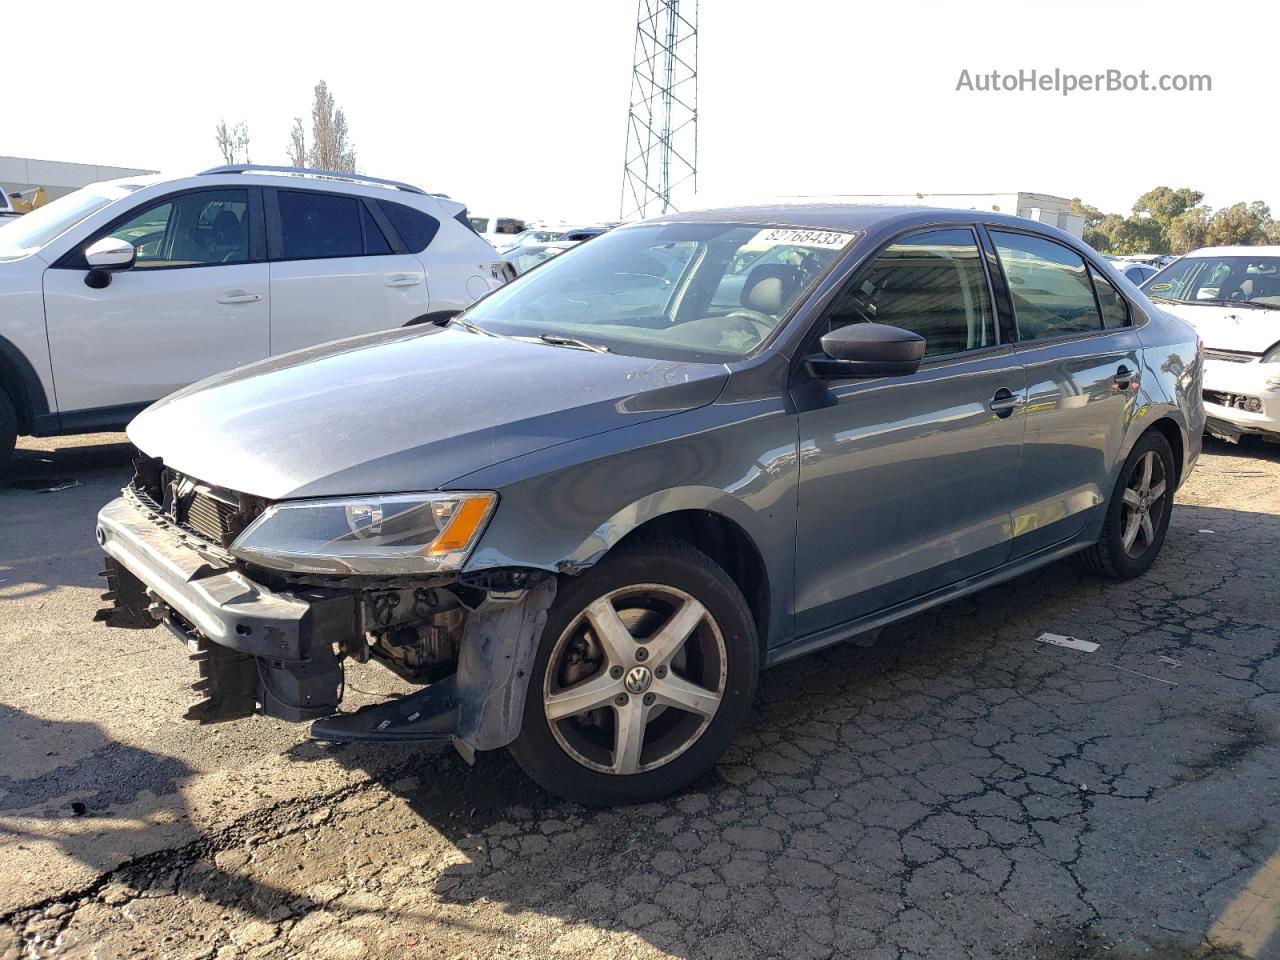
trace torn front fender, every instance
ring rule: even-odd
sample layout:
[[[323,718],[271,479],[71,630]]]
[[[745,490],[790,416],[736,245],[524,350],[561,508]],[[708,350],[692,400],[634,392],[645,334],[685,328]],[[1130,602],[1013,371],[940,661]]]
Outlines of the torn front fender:
[[[404,697],[318,720],[311,726],[311,737],[329,742],[424,742],[450,739],[469,762],[476,750],[498,749],[519,736],[530,672],[550,606],[556,594],[556,578],[546,576],[533,587],[508,593],[488,592],[477,606],[469,606],[460,644],[457,673]]]
[[[470,610],[464,625],[456,677],[458,710],[456,737],[476,750],[496,749],[512,742],[520,732],[530,673],[549,610],[556,594],[557,582],[554,577],[547,577],[534,586],[510,597],[490,592],[478,606]]]

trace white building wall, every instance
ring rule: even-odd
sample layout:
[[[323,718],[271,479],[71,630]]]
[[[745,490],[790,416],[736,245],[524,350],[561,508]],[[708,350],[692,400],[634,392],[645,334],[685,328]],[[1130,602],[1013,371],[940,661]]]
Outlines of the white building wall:
[[[1004,192],[1000,193],[933,193],[858,195],[843,194],[818,197],[793,197],[781,198],[792,202],[807,201],[822,201],[889,205],[924,206],[989,211],[1020,216],[1055,226],[1076,237],[1083,236],[1084,218],[1070,213],[1070,199],[1044,194],[1025,192]]]
[[[44,186],[50,199],[55,199],[94,182],[155,173],[156,171],[91,164],[42,160],[7,156],[0,156],[0,187],[7,193]]]

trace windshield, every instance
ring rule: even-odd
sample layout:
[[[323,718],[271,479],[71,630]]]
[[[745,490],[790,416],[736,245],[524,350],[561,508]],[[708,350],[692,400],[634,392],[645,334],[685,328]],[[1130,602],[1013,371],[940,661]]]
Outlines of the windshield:
[[[469,323],[504,335],[568,337],[617,350],[664,356],[732,358],[748,355],[772,334],[794,303],[859,234],[799,228],[723,223],[682,223],[639,226],[615,230],[549,260],[538,269],[489,295],[464,314]]]
[[[73,226],[104,207],[136,190],[136,186],[98,186],[78,190],[5,224],[0,229],[0,258],[15,258],[25,256],[38,250]]]
[[[1182,258],[1149,279],[1142,288],[1148,295],[1186,303],[1220,304],[1226,302],[1280,308],[1280,256],[1204,256]]]

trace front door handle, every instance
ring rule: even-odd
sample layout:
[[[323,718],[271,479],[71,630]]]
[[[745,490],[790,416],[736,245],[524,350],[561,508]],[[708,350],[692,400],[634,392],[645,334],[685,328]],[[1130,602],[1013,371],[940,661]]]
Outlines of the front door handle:
[[[218,303],[227,305],[250,303],[260,301],[262,296],[255,294],[251,294],[240,291],[234,291],[226,294],[218,298]]]
[[[420,284],[422,281],[420,277],[408,275],[402,275],[393,277],[387,280],[385,284],[388,287],[408,287]]]
[[[1130,371],[1125,365],[1121,365],[1111,380],[1119,390],[1137,389],[1139,378],[1137,373]]]
[[[1015,395],[1007,388],[1001,387],[987,404],[989,410],[1002,418],[1006,418],[1012,414],[1014,410],[1025,405],[1027,401],[1025,396],[1021,394]]]

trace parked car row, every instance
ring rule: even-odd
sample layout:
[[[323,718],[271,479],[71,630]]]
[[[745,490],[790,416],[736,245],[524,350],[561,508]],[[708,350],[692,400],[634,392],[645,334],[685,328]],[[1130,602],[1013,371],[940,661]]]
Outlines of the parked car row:
[[[1055,228],[999,213],[810,204],[685,213],[620,227],[562,252],[443,323],[373,333],[225,371],[153,404],[128,427],[140,454],[131,484],[99,513],[96,536],[108,558],[108,624],[165,627],[196,652],[203,700],[189,715],[206,722],[255,714],[313,723],[312,736],[331,741],[452,742],[463,755],[504,747],[548,790],[591,805],[641,801],[677,790],[709,770],[745,723],[759,671],[1076,553],[1096,572],[1124,580],[1144,573],[1162,549],[1177,488],[1197,461],[1204,427],[1199,339],[1189,323],[1155,306],[1089,247]],[[228,172],[176,186],[161,230],[149,198],[86,222],[52,250],[42,274],[88,298],[154,275],[136,267],[139,248],[177,270],[199,261],[193,280],[224,269],[221,251],[260,253],[265,296],[275,297],[276,265],[295,284],[323,270],[284,256],[297,228],[311,253],[328,249],[332,220],[288,211],[352,197],[350,259],[419,255],[395,216],[437,224],[420,262],[388,273],[431,288],[427,311],[439,310],[431,252],[446,237],[450,306],[499,282],[469,226],[446,235],[454,207],[402,188],[355,183],[294,191],[293,180]],[[420,688],[408,696],[340,713],[345,660],[376,661]],[[199,281],[200,296],[249,295],[248,281]],[[367,310],[332,286],[337,311]],[[159,356],[139,334],[126,355]]]
[[[1173,261],[1174,257],[1159,255],[1129,255],[1127,256],[1108,256],[1118,271],[1136,285],[1140,285],[1169,263]]]
[[[322,342],[378,330],[446,320],[514,275],[514,270],[472,229],[463,205],[413,186],[369,177],[263,166],[223,166],[184,178],[145,177],[94,184],[0,226],[0,466],[8,459],[18,434],[42,436],[122,429],[145,405],[206,376]]]

